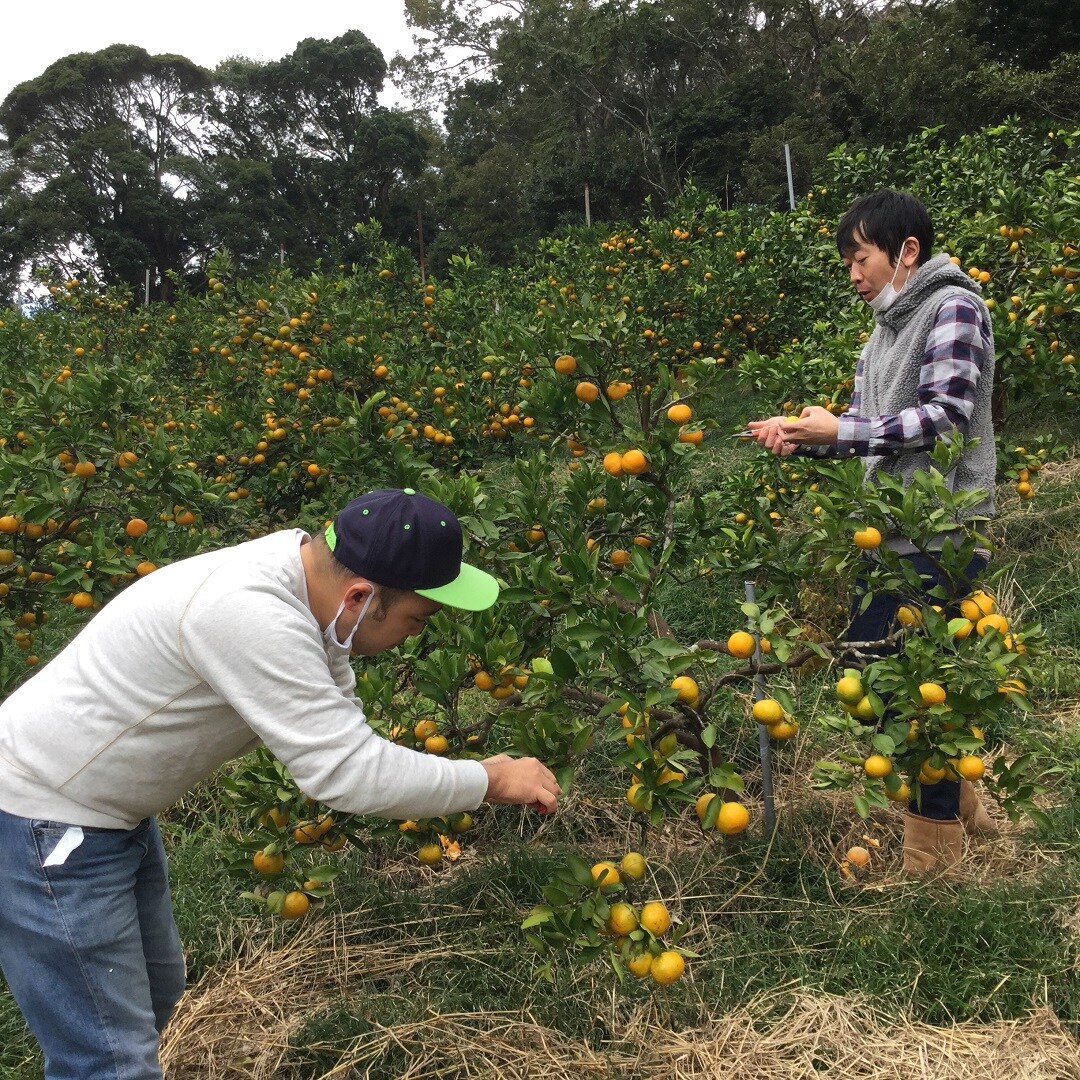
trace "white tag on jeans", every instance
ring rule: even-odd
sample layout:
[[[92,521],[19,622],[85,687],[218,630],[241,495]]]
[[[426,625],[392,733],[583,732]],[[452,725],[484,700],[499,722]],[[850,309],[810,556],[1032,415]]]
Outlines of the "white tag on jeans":
[[[65,832],[53,850],[45,860],[42,867],[59,866],[64,864],[71,853],[80,846],[84,838],[83,829],[78,826],[70,826]]]

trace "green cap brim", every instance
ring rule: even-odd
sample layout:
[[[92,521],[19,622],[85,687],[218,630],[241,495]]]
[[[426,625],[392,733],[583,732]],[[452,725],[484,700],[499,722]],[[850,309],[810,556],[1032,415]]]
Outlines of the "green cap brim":
[[[436,588],[415,590],[417,594],[449,607],[470,611],[481,611],[491,607],[498,597],[500,586],[496,579],[488,573],[470,565],[462,563],[457,578],[445,585]]]

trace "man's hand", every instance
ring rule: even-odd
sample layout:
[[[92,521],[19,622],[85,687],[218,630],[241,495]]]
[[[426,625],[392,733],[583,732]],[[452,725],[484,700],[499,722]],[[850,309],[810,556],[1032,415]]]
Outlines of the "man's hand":
[[[799,417],[792,419],[776,416],[760,421],[750,421],[747,426],[760,445],[779,456],[787,456],[796,450],[799,445],[833,445],[837,439],[839,424],[838,418],[821,406],[809,406],[803,409]]]
[[[797,447],[797,442],[787,440],[786,433],[789,423],[784,416],[774,416],[765,420],[748,422],[747,427],[760,446],[769,450],[777,456],[786,456],[792,453]]]
[[[800,417],[796,420],[784,424],[784,438],[797,444],[818,445],[832,445],[836,443],[839,429],[839,419],[828,410],[820,406],[808,406],[802,410]]]
[[[503,754],[485,759],[481,762],[488,774],[488,789],[483,801],[495,804],[508,804],[535,805],[538,810],[543,806],[543,812],[553,811],[557,805],[560,790],[554,774],[536,758],[515,759]]]

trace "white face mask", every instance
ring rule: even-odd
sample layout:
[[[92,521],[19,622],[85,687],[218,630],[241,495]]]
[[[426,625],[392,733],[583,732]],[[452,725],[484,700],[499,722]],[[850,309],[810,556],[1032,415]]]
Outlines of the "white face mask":
[[[903,287],[899,290],[895,288],[896,277],[902,264],[903,246],[891,280],[873,299],[869,301],[869,305],[876,314],[880,314],[886,311],[895,303]],[[908,269],[905,278],[905,286],[910,277],[910,269]]]
[[[323,632],[323,638],[327,648],[339,650],[346,653],[350,651],[353,639],[361,622],[362,622],[375,595],[374,587],[367,597],[352,629],[345,641],[339,641],[336,632],[337,621],[345,609],[345,600],[343,599],[330,623]]]

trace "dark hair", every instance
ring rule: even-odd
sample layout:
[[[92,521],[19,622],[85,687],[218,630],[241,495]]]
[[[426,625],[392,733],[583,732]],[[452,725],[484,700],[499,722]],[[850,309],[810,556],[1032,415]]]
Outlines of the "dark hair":
[[[343,581],[362,576],[357,574],[339,561],[329,547],[323,532],[317,532],[312,535],[312,540],[322,562],[335,577]],[[410,595],[410,591],[381,585],[377,585],[377,594],[371,613],[373,621],[380,622],[384,620],[391,609],[404,598]]]
[[[852,256],[860,241],[865,241],[885,251],[893,264],[897,260],[907,237],[913,236],[918,240],[920,247],[917,265],[921,265],[930,259],[934,240],[933,226],[928,211],[922,202],[908,193],[885,188],[857,199],[844,215],[837,228],[836,239],[837,249],[842,256]]]
[[[393,607],[406,597],[413,595],[410,590],[404,590],[386,586],[378,585],[376,599],[372,614],[373,621],[382,622]]]
[[[323,531],[317,531],[312,534],[312,542],[320,560],[335,577],[343,581],[359,576],[338,560],[329,546]]]

